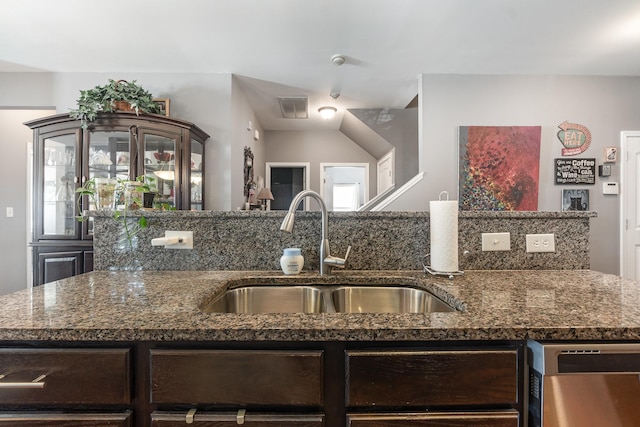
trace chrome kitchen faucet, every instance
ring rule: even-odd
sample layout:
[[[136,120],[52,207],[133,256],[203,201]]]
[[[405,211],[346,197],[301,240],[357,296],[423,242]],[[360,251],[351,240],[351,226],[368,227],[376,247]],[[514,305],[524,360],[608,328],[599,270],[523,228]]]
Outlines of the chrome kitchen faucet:
[[[344,268],[352,246],[348,246],[344,259],[336,257],[330,255],[330,247],[328,237],[328,213],[325,202],[319,194],[310,190],[304,190],[297,194],[292,201],[289,209],[279,229],[291,233],[294,225],[296,208],[305,197],[312,197],[318,202],[321,208],[322,218],[321,224],[322,230],[322,238],[319,250],[320,265],[319,269],[320,275],[330,274],[332,267]]]

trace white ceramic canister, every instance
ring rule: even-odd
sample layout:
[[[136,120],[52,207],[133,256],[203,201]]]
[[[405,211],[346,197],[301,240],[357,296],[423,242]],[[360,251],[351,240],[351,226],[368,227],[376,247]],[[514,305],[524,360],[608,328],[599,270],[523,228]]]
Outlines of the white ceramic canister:
[[[297,274],[301,272],[304,264],[304,258],[301,253],[301,248],[287,248],[283,250],[283,255],[280,260],[281,267],[284,273],[288,275],[293,274]]]

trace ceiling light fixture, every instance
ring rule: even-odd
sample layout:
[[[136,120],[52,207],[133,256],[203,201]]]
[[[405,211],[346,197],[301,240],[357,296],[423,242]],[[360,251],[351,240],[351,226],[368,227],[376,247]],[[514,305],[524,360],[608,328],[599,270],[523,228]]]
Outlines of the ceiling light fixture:
[[[323,119],[328,120],[334,117],[337,111],[338,110],[334,107],[330,106],[327,106],[319,108],[318,112],[319,112]]]

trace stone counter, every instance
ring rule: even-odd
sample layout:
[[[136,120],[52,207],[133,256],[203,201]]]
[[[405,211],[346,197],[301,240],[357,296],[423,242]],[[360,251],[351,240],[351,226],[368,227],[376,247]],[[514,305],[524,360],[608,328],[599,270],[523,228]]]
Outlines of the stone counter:
[[[370,284],[381,279],[391,282],[402,282],[429,289],[463,310],[450,313],[415,314],[207,314],[200,311],[199,305],[218,296],[231,284],[279,282],[286,278],[282,273],[271,271],[101,271],[78,276],[0,297],[0,340],[101,341],[328,341],[517,340],[528,338],[550,340],[640,340],[640,288],[636,282],[589,270],[520,271],[468,271],[452,280],[415,271],[345,271],[322,279],[328,284],[337,281]],[[294,276],[296,281],[312,282],[320,278],[315,273]]]

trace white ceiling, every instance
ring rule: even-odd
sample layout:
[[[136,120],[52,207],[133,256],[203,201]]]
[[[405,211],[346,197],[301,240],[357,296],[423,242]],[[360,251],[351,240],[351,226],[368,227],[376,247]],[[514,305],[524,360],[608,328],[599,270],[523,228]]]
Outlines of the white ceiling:
[[[636,0],[112,0],[102,2],[82,0],[22,0],[18,2],[1,1],[0,10],[0,71],[232,73],[238,75],[265,129],[291,129],[314,125],[319,105],[335,105],[342,111],[346,108],[404,108],[418,92],[418,74],[495,74],[640,75],[640,1]],[[311,120],[278,119],[277,95],[309,95]],[[345,55],[346,63],[338,68],[330,60],[335,53]],[[326,124],[337,128],[340,116]],[[330,92],[341,92],[337,101],[330,98]]]

